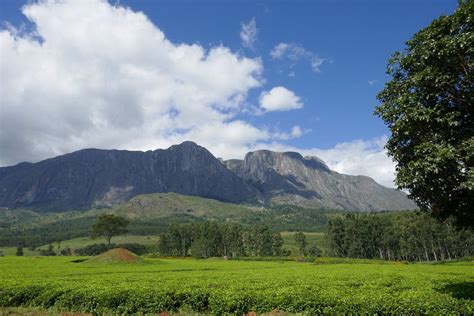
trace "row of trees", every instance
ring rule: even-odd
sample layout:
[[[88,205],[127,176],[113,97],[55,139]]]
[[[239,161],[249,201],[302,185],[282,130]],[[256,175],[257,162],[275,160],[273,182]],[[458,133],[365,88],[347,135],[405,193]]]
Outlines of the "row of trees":
[[[329,220],[327,238],[330,255],[338,257],[367,258],[378,258],[388,260],[427,261],[449,260],[474,255],[474,232],[469,229],[457,229],[451,220],[440,222],[426,214],[415,212],[408,213],[388,214],[353,214],[335,217]]]
[[[222,256],[234,257],[241,256],[274,256],[289,255],[282,248],[283,244],[283,240],[280,233],[272,232],[268,226],[264,225],[258,225],[247,227],[237,224],[221,224],[214,222],[200,222],[202,223],[179,224],[171,225],[165,233],[161,235],[159,245],[159,251],[161,255],[178,256],[186,256],[191,255],[197,258],[204,258]]]

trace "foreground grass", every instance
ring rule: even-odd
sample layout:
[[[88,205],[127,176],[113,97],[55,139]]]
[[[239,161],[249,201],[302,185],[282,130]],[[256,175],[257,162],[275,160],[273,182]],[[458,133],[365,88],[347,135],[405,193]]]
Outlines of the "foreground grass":
[[[293,313],[333,313],[338,312],[415,314],[424,313],[449,314],[474,314],[473,290],[474,278],[474,262],[465,262],[440,265],[420,264],[384,264],[375,262],[357,263],[323,264],[288,262],[266,262],[178,259],[146,259],[140,264],[94,264],[83,262],[72,262],[79,257],[0,257],[0,306],[7,308],[19,307],[47,309],[53,311],[71,311],[95,313],[155,313],[163,311],[192,311],[208,313],[232,313],[241,314],[251,310],[263,313],[278,310]]]

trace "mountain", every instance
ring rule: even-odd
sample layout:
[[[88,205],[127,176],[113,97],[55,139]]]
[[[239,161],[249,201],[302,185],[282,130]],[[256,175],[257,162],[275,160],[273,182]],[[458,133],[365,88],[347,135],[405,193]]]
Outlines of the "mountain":
[[[338,210],[369,211],[415,209],[416,205],[408,199],[406,194],[397,190],[384,187],[378,184],[371,178],[364,176],[353,176],[341,174],[331,170],[323,161],[316,157],[305,157],[295,152],[274,152],[265,150],[247,153],[244,160],[228,160],[224,162],[227,167],[260,191],[266,200],[279,204],[295,204],[310,207],[320,207]]]
[[[219,160],[203,147],[191,142],[185,142],[166,149],[145,152],[118,150],[85,149],[35,163],[23,163],[10,167],[0,168],[0,207],[17,208],[29,208],[37,210],[52,211],[82,210],[94,207],[107,207],[128,201],[135,196],[142,194],[170,192],[207,198],[234,203],[260,203],[271,202],[279,204],[290,204],[313,207],[323,207],[339,210],[360,211],[414,209],[415,205],[400,191],[383,187],[368,177],[343,175],[330,170],[323,161],[315,157],[303,158],[300,154],[292,152],[279,153],[264,150],[248,153],[243,160]]]
[[[185,142],[164,150],[160,149],[146,152],[117,150],[86,149],[49,159],[36,163],[22,163],[12,167],[0,168],[0,206],[14,208],[23,207],[54,211],[90,208],[92,206],[110,206],[130,199],[139,194],[163,192],[173,192],[210,198],[222,201],[237,203],[255,201],[259,196],[258,191],[229,170],[206,149],[191,142]]]

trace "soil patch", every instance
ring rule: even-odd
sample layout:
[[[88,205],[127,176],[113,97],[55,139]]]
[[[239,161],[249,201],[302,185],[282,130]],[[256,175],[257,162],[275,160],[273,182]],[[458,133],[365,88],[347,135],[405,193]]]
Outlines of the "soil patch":
[[[142,262],[142,258],[138,256],[132,252],[126,249],[122,248],[116,248],[108,251],[99,255],[93,257],[83,262],[90,263],[135,263]]]

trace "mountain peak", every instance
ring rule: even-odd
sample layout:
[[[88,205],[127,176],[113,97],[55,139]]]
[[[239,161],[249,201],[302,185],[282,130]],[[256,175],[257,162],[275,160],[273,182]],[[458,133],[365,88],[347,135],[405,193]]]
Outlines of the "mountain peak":
[[[243,160],[229,160],[224,163],[228,168],[259,189],[265,198],[273,203],[296,204],[305,206],[357,211],[368,211],[414,209],[416,205],[402,192],[384,187],[375,182],[372,178],[366,177],[345,175],[332,171],[322,159],[312,156],[304,157],[296,152],[275,152],[268,150],[258,150],[247,154]]]
[[[330,170],[322,160],[316,157],[304,157],[298,152],[275,152],[268,150],[260,150],[248,153],[243,160],[236,159],[224,161],[218,160],[205,148],[191,141],[187,141],[169,148],[146,152],[119,150],[86,149],[31,164],[21,164],[0,169],[0,207],[28,207],[40,210],[60,210],[83,209],[95,206],[108,206],[129,200],[138,194],[169,192],[198,196],[232,203],[253,202],[265,202],[327,208],[354,211],[412,209],[416,207],[402,192],[379,185],[373,179],[366,177],[344,175]]]

